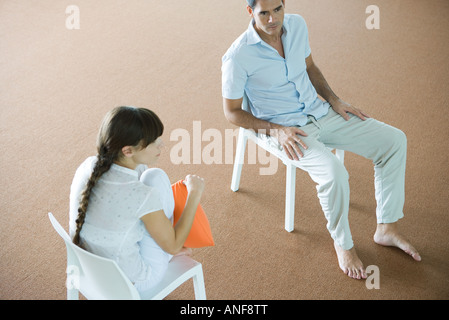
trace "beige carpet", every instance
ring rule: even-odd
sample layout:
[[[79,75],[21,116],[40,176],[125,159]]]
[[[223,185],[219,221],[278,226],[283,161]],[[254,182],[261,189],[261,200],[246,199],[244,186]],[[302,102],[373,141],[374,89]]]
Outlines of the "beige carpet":
[[[247,27],[249,20],[242,0],[210,1],[202,0],[130,1],[82,0],[30,0],[24,1],[2,0],[0,4],[0,177],[2,185],[0,199],[0,299],[65,299],[65,248],[48,221],[47,212],[51,211],[67,228],[69,187],[76,168],[86,157],[95,154],[95,138],[99,124],[106,111],[118,105],[132,105],[151,108],[159,114],[166,126],[164,137],[166,148],[160,164],[174,182],[188,173],[197,173],[206,179],[208,187],[201,202],[209,217],[217,247],[194,250],[194,258],[203,263],[208,299],[449,299],[449,187],[448,162],[449,2],[445,0],[376,0],[381,16],[380,30],[367,30],[365,9],[373,1],[351,0],[287,1],[287,12],[301,14],[308,22],[314,59],[335,91],[345,100],[365,110],[372,116],[402,129],[408,136],[405,218],[399,224],[420,252],[424,261],[417,263],[397,249],[380,247],[371,240],[376,226],[372,163],[358,156],[346,154],[346,166],[350,174],[351,195],[350,222],[358,252],[365,265],[377,265],[380,271],[380,289],[368,290],[364,281],[349,280],[340,270],[318,201],[314,184],[304,172],[297,172],[295,232],[289,234],[284,229],[285,168],[280,164],[275,176],[259,176],[260,165],[244,164],[240,192],[230,191],[232,164],[220,164],[171,164],[170,151],[178,141],[170,141],[170,133],[179,128],[193,132],[194,121],[201,121],[201,132],[214,128],[224,135],[226,129],[236,129],[223,117],[221,91],[221,57],[230,45]],[[76,4],[80,10],[80,30],[66,29],[66,6]],[[193,299],[192,284],[188,283],[170,295],[169,299]]]

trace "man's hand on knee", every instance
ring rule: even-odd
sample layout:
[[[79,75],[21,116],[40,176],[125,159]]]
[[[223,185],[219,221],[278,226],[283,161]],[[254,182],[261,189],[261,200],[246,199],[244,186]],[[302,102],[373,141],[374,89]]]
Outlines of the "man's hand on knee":
[[[300,138],[300,136],[307,136],[307,133],[300,129],[296,127],[290,127],[276,126],[276,128],[270,130],[270,135],[276,138],[279,142],[282,147],[283,147],[284,151],[290,160],[299,160],[300,157],[303,157],[303,153],[300,147],[301,147],[306,151],[308,147]]]
[[[362,120],[366,120],[366,118],[371,118],[363,111],[358,109],[347,103],[342,100],[339,99],[338,101],[332,103],[331,105],[334,111],[341,115],[344,119],[348,121],[350,118],[348,114],[349,113],[350,113],[358,117]]]

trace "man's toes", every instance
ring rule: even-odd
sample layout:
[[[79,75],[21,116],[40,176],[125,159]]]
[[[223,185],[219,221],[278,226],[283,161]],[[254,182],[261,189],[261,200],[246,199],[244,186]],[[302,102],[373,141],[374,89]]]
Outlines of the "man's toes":
[[[414,252],[410,255],[412,256],[414,260],[419,261],[421,261],[421,257],[418,252]]]
[[[351,278],[356,279],[358,278],[358,274],[357,269],[353,268],[350,268],[349,271],[348,276]]]
[[[367,279],[367,277],[366,270],[364,269],[362,269],[362,273],[361,274],[363,279]]]
[[[417,261],[421,261],[421,257],[418,252],[413,246],[409,245],[403,248],[404,252],[405,252],[410,255],[413,259]]]

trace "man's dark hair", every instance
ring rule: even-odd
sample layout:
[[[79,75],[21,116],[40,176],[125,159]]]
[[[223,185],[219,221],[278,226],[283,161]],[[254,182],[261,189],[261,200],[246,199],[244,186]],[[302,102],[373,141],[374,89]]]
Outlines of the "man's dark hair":
[[[256,3],[256,0],[246,0],[247,4],[252,8],[254,8]]]

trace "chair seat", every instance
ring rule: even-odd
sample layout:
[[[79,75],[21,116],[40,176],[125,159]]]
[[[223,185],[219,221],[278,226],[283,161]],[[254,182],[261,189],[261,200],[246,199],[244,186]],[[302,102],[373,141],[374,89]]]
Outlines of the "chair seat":
[[[243,134],[247,136],[251,140],[259,146],[271,154],[272,154],[282,161],[285,164],[291,164],[295,166],[298,164],[294,160],[290,160],[284,151],[280,150],[277,146],[274,145],[274,142],[270,141],[270,137],[264,134],[257,133],[252,130],[242,128],[243,130]]]
[[[271,154],[272,154],[282,161],[286,165],[292,165],[297,167],[298,163],[297,161],[289,159],[285,152],[281,150],[271,141],[270,142],[270,137],[264,134],[259,134],[251,130],[241,128],[246,136],[262,148]],[[328,148],[330,150],[335,150],[337,156],[341,161],[344,154],[343,150]]]
[[[170,262],[168,268],[164,277],[158,285],[151,289],[140,293],[141,298],[144,300],[159,300],[165,297],[175,289],[179,286],[179,284],[184,282],[196,274],[202,274],[202,265],[198,262],[194,260],[187,256],[174,256]]]

